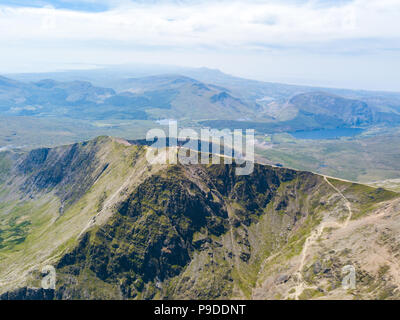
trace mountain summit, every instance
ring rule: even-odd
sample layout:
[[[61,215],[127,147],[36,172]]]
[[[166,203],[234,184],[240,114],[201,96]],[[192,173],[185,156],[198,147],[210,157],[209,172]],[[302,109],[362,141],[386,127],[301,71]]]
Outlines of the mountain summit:
[[[235,176],[235,164],[205,165],[150,165],[145,158],[146,146],[133,145],[122,139],[100,137],[87,142],[49,149],[45,148],[20,153],[0,152],[1,183],[0,188],[0,286],[3,299],[36,296],[59,299],[169,299],[270,298],[278,299],[398,297],[398,265],[390,258],[398,255],[400,244],[397,235],[400,224],[398,212],[400,198],[396,193],[299,171],[256,164],[252,175]],[[26,289],[40,286],[40,270],[46,265],[53,265],[57,273],[56,289],[50,294]],[[342,287],[342,267],[353,265],[357,274],[357,288],[350,291]]]

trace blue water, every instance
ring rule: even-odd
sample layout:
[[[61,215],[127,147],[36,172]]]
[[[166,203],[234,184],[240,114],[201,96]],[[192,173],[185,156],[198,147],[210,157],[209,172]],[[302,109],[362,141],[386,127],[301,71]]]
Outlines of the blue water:
[[[320,129],[316,130],[304,131],[288,132],[297,139],[308,139],[312,140],[329,139],[338,139],[342,137],[353,137],[363,132],[365,130],[358,128],[338,128],[334,129]]]

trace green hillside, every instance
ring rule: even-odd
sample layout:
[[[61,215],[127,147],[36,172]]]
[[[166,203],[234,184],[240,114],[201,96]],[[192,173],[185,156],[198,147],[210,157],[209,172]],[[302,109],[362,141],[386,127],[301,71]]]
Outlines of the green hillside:
[[[0,188],[0,287],[3,298],[13,294],[20,298],[29,291],[15,289],[40,286],[41,266],[53,264],[57,271],[57,283],[53,298],[60,299],[197,299],[245,298],[296,299],[321,297],[360,298],[374,298],[384,294],[390,299],[398,296],[392,287],[400,284],[388,274],[396,272],[397,265],[390,263],[386,268],[387,280],[375,283],[383,269],[376,269],[367,258],[369,250],[383,248],[397,252],[397,241],[392,238],[400,224],[396,209],[399,201],[397,193],[332,179],[310,173],[256,164],[254,172],[248,176],[235,176],[235,165],[150,165],[144,157],[146,147],[134,145],[120,139],[100,137],[87,142],[49,149],[39,149],[20,154],[2,153],[1,169],[8,173]],[[354,264],[366,280],[353,292],[340,288],[340,270],[346,264]],[[372,218],[378,231],[370,234],[368,227]],[[351,240],[344,249],[341,240],[343,236]],[[382,266],[390,262],[383,259]]]

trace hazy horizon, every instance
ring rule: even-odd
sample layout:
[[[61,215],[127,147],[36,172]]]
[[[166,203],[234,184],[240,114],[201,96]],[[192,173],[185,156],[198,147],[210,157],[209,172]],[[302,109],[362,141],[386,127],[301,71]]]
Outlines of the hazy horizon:
[[[202,66],[196,67],[177,65],[155,65],[151,64],[145,65],[141,64],[142,70],[138,75],[134,74],[132,78],[139,78],[156,75],[180,74],[179,71],[166,72],[165,70],[194,69],[192,70],[201,69],[207,69],[211,71],[216,71],[221,72],[226,75],[243,79],[259,81],[267,83],[276,83],[288,85],[311,87],[319,88],[352,90],[359,91],[371,91],[393,93],[400,93],[400,87],[398,90],[380,89],[370,89],[362,87],[356,87],[341,85],[339,81],[337,84],[321,83],[317,81],[313,82],[311,79],[301,78],[288,78],[280,77],[268,79],[260,78],[232,73],[216,68],[211,68],[207,66]],[[138,65],[140,64],[130,63],[129,64],[115,65],[89,65],[75,64],[57,68],[45,70],[27,71],[0,73],[0,76],[9,77],[13,78],[13,76],[28,74],[36,74],[38,75],[43,74],[43,80],[48,74],[57,73],[65,73],[78,71],[79,72],[85,73],[85,71],[100,70],[112,70],[116,68],[140,66]],[[143,72],[147,68],[151,68],[152,72]],[[156,71],[158,66],[160,71]]]
[[[371,90],[400,91],[400,18],[400,2],[393,0],[359,0],[333,1],[329,0],[245,1],[211,1],[207,0],[183,1],[173,0],[137,1],[123,0],[119,1],[103,0],[12,1],[6,0],[0,4],[0,43],[2,47],[0,74],[17,73],[44,72],[71,69],[79,69],[86,66],[126,64],[170,65],[213,68],[235,76],[264,81],[327,87]]]

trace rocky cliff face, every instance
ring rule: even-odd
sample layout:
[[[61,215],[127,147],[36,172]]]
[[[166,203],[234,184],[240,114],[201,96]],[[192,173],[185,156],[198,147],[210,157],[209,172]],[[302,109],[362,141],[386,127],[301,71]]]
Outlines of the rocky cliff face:
[[[54,290],[52,289],[34,288],[28,288],[24,287],[18,289],[14,291],[4,293],[4,294],[0,295],[0,300],[54,300]]]
[[[253,174],[246,176],[235,176],[235,164],[205,165],[149,165],[144,156],[145,147],[131,145],[125,141],[103,137],[86,143],[52,149],[35,150],[15,157],[8,169],[14,175],[0,187],[1,206],[0,289],[7,291],[23,286],[36,286],[40,278],[37,271],[45,264],[53,264],[57,269],[56,299],[177,299],[264,298],[287,299],[324,297],[348,297],[373,298],[384,294],[389,298],[398,297],[395,288],[400,284],[391,274],[397,271],[397,240],[395,232],[399,218],[397,212],[397,194],[388,191],[326,178],[310,173],[256,164]],[[366,261],[365,244],[369,239],[380,241],[376,248],[391,246],[392,253],[381,263],[391,263],[383,269],[373,269],[371,261]],[[340,287],[340,269],[348,264],[355,265],[364,282],[353,293]],[[393,222],[390,232],[383,227],[371,234],[365,231],[371,222],[389,220]],[[18,232],[24,232],[24,238],[15,243]],[[384,270],[386,282],[378,282]],[[341,235],[353,239],[347,243]],[[19,268],[6,267],[11,263]]]
[[[234,166],[222,165],[206,168],[199,166],[193,167],[173,166],[147,179],[121,202],[112,218],[104,225],[90,232],[81,241],[78,247],[63,257],[57,266],[60,271],[67,274],[68,279],[78,283],[83,274],[90,273],[100,281],[118,286],[122,297],[127,298],[137,297],[144,298],[162,297],[174,298],[177,293],[167,292],[167,286],[172,286],[168,290],[175,289],[171,281],[179,279],[198,253],[207,252],[208,258],[201,262],[206,270],[213,262],[212,255],[217,254],[226,257],[226,265],[221,267],[216,283],[215,292],[201,292],[202,297],[216,298],[224,293],[231,294],[225,290],[230,287],[232,278],[230,264],[238,259],[242,262],[248,262],[251,258],[251,249],[248,237],[244,234],[238,239],[231,239],[242,248],[235,252],[234,248],[224,246],[225,237],[233,231],[245,230],[262,217],[268,205],[277,195],[277,191],[282,183],[289,183],[297,177],[297,173],[290,170],[277,170],[256,165],[256,173],[251,176],[235,176]],[[58,292],[58,298],[73,298],[76,293],[76,286],[65,284]],[[289,206],[290,199],[281,199],[278,205],[280,211]],[[89,293],[88,298],[98,298],[99,292]],[[186,294],[195,298],[192,287]],[[301,212],[286,212],[293,217]],[[308,179],[312,174],[304,174],[304,179]],[[317,179],[309,186],[314,187],[317,183]],[[186,290],[179,290],[179,294],[184,294]]]
[[[46,148],[33,150],[27,154],[21,157],[17,165],[17,175],[22,175],[27,177],[22,186],[21,184],[21,191],[26,194],[42,192],[48,192],[54,189],[56,194],[60,199],[63,204],[71,204],[85,194],[98,178],[108,167],[108,163],[100,163],[96,156],[99,152],[105,140],[101,138],[85,143],[72,145],[59,148],[50,149]]]

